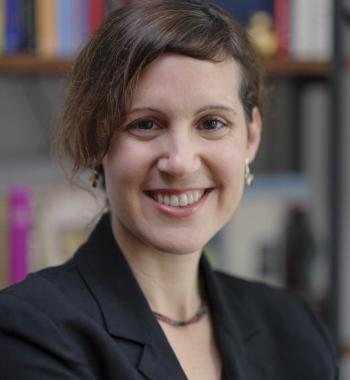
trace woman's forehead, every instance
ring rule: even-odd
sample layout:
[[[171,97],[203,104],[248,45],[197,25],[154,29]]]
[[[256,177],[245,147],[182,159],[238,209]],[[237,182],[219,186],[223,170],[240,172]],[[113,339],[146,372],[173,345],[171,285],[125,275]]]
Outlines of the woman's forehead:
[[[149,106],[148,102],[159,104],[172,102],[177,103],[195,102],[199,104],[206,102],[216,102],[218,99],[232,103],[233,100],[238,98],[238,92],[241,79],[241,73],[239,65],[232,59],[228,59],[218,62],[195,59],[187,56],[174,54],[167,54],[159,57],[146,67],[141,74],[133,94],[132,104],[132,108],[137,108]]]

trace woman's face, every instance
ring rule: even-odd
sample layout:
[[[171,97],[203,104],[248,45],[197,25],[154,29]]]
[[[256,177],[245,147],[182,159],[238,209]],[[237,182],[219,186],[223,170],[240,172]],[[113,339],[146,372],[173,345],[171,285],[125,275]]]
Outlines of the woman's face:
[[[126,122],[118,127],[109,150],[103,161],[106,183],[106,188],[112,215],[113,229],[117,239],[135,248],[151,248],[170,253],[181,254],[198,252],[208,241],[228,220],[238,206],[243,191],[245,159],[253,160],[259,143],[261,124],[259,112],[256,108],[253,113],[253,121],[247,126],[242,105],[238,95],[241,76],[239,67],[232,58],[219,63],[202,61],[179,55],[167,54],[158,58],[143,71],[134,94]]]

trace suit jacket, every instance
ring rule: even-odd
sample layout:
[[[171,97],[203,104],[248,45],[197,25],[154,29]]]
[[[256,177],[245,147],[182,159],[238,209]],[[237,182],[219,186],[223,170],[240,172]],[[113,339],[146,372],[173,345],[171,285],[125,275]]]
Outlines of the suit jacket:
[[[70,261],[60,266],[46,269],[28,276],[25,281],[0,292],[0,379],[5,380],[39,380],[43,379],[82,380],[184,380],[186,377],[160,326],[151,311],[148,304],[112,234],[109,218],[106,214],[100,221],[88,240]],[[318,321],[300,301],[285,292],[213,271],[203,257],[200,264],[218,348],[221,355],[225,380],[335,380],[337,375],[336,358],[326,334]]]

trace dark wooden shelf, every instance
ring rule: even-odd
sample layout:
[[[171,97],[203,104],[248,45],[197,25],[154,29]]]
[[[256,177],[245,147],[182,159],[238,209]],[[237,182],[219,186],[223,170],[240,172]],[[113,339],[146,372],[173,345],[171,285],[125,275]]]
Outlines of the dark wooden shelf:
[[[19,75],[24,74],[63,74],[69,71],[72,64],[72,59],[40,58],[29,55],[20,55],[16,56],[0,57],[0,74],[14,74]],[[326,77],[330,76],[331,70],[331,66],[329,62],[297,61],[290,59],[266,59],[264,61],[268,76],[293,76],[322,77]]]
[[[330,76],[331,72],[331,65],[329,62],[311,61],[298,61],[290,59],[268,59],[264,61],[266,69],[268,75],[273,76],[295,76],[318,77],[326,77]]]
[[[18,75],[27,74],[57,74],[61,75],[68,72],[72,64],[72,60],[68,59],[44,58],[39,58],[35,56],[29,55],[17,55],[15,56],[8,56],[0,57],[0,74],[14,74]]]

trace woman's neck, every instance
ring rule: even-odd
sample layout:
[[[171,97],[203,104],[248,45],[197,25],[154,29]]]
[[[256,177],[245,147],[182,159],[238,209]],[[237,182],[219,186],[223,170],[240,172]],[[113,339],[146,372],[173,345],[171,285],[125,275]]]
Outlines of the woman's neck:
[[[144,294],[152,310],[172,318],[186,320],[192,317],[198,310],[202,301],[199,277],[199,262],[201,251],[185,254],[166,253],[147,246],[138,240],[126,238],[124,234],[120,233],[120,229],[114,226],[113,231],[115,238]]]

